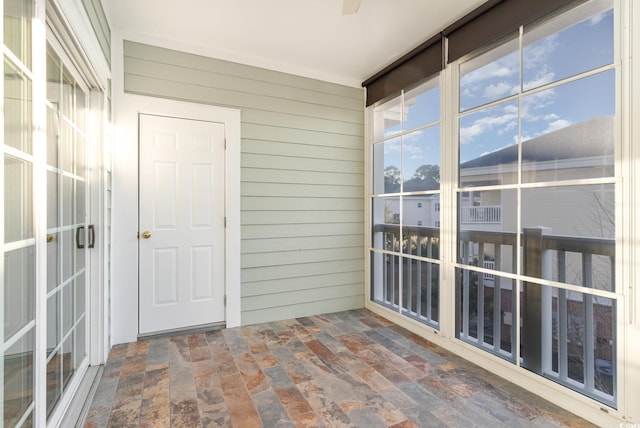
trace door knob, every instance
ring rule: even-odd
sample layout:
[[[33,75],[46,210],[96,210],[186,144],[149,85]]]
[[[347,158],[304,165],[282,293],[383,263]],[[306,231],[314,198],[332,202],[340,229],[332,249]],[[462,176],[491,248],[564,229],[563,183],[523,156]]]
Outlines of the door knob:
[[[144,231],[142,234],[143,239],[149,239],[151,236],[151,232],[147,231]]]

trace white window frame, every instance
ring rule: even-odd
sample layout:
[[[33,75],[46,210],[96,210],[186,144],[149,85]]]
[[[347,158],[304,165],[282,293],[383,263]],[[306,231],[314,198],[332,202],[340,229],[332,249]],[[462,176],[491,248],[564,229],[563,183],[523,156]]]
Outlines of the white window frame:
[[[499,358],[487,355],[476,348],[455,339],[455,283],[457,194],[452,190],[457,188],[458,131],[457,118],[458,93],[457,83],[459,79],[457,66],[460,60],[447,66],[440,76],[443,83],[441,87],[444,136],[441,175],[441,230],[446,231],[441,238],[441,275],[440,332],[418,323],[374,302],[371,295],[372,274],[370,253],[372,230],[371,204],[367,202],[365,213],[365,289],[365,306],[375,312],[451,351],[482,364],[488,369],[596,423],[607,425],[624,420],[640,421],[640,409],[632,401],[638,398],[627,392],[631,386],[640,387],[640,370],[632,363],[640,353],[640,295],[638,289],[640,282],[640,247],[630,242],[640,242],[640,227],[637,191],[640,187],[640,147],[632,144],[632,136],[640,136],[640,121],[632,120],[631,105],[640,105],[640,67],[631,67],[631,57],[640,59],[640,8],[631,8],[631,0],[614,0],[615,28],[616,110],[615,128],[616,132],[615,178],[616,214],[616,288],[613,294],[617,303],[616,322],[618,385],[617,410],[603,405],[597,401],[540,377],[523,371]],[[365,198],[370,202],[372,193],[372,181],[373,105],[365,110],[365,154],[368,161],[365,173]],[[620,284],[633,284],[626,289]],[[455,164],[455,169],[446,167]]]

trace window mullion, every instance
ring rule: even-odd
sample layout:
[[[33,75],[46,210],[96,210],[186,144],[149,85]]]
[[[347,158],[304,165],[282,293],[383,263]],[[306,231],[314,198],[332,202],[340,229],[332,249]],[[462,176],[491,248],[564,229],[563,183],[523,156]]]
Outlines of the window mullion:
[[[454,264],[457,260],[457,196],[456,189],[458,185],[458,130],[456,113],[459,103],[458,89],[455,83],[458,79],[458,68],[449,64],[441,74],[441,148],[442,152],[441,167],[440,195],[441,203],[440,207],[441,231],[440,243],[441,247],[440,312],[440,328],[446,337],[455,337],[456,331],[456,276]]]

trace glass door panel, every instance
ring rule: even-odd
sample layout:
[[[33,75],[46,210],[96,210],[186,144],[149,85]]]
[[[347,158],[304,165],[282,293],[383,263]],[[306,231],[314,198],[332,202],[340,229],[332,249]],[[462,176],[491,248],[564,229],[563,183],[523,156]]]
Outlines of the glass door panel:
[[[86,185],[85,136],[84,132],[86,95],[56,53],[49,46],[47,63],[48,149],[48,165],[47,184],[49,205],[48,214],[48,235],[55,237],[48,243],[48,308],[49,312],[47,328],[47,414],[51,414],[67,390],[70,382],[86,355],[86,306],[85,302],[87,242],[86,211]]]
[[[24,130],[30,130],[32,125],[32,87],[31,82],[24,72],[20,67],[14,64],[7,58],[5,58],[4,73],[4,117],[5,123],[4,128],[5,140],[5,144],[11,146],[28,154],[32,154],[32,136],[31,132],[24,132]]]
[[[2,130],[4,138],[0,145],[0,187],[3,191],[3,211],[0,235],[4,238],[0,262],[0,319],[4,320],[0,332],[0,375],[3,379],[3,387],[0,391],[2,403],[0,426],[23,426],[42,425],[43,417],[34,413],[34,409],[45,409],[48,418],[69,394],[70,386],[87,360],[87,271],[87,240],[89,236],[86,223],[88,196],[86,155],[89,151],[86,133],[86,111],[89,101],[83,81],[62,49],[57,52],[49,45],[46,54],[46,64],[33,60],[33,17],[36,9],[34,0],[3,0],[3,51],[4,89]],[[34,100],[33,81],[46,81],[46,101],[43,94]],[[46,128],[46,144],[33,139],[34,131]],[[36,301],[46,306],[45,319],[36,318]],[[46,269],[46,284],[36,284],[40,271]],[[46,224],[46,234],[36,234],[34,225]],[[36,323],[43,325],[44,338],[36,337]],[[46,363],[36,366],[34,357],[46,355]],[[42,112],[33,108],[34,104],[47,106]],[[46,248],[46,254],[36,254],[36,248]],[[35,383],[41,372],[46,382]],[[37,398],[42,394],[47,403],[39,402]],[[35,211],[34,206],[43,206],[47,209]],[[45,43],[43,32],[38,43]],[[46,247],[40,247],[41,240],[46,240]],[[49,7],[43,0],[38,6]]]
[[[33,160],[32,118],[31,43],[31,1],[7,0],[4,4],[4,51],[12,54],[4,56],[4,145],[0,145],[2,149],[2,167],[4,217],[2,281],[2,292],[3,303],[0,308],[3,326],[0,330],[0,349],[3,367],[0,374],[3,378],[3,426],[30,425],[34,407],[34,376],[36,275],[35,270],[36,251],[33,222],[34,215],[33,204],[34,171]]]

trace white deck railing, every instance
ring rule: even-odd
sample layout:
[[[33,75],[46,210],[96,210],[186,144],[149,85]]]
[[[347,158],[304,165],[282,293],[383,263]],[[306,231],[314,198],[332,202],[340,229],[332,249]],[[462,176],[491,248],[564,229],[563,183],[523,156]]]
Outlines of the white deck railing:
[[[501,206],[471,206],[467,207],[461,207],[460,220],[462,224],[497,224],[501,223]]]
[[[459,263],[469,267],[457,269],[457,298],[458,338],[515,363],[517,347],[521,346],[521,364],[528,369],[610,405],[616,404],[615,383],[616,374],[615,355],[615,300],[600,298],[593,291],[595,278],[606,276],[612,285],[614,280],[615,240],[552,235],[548,230],[533,228],[520,233],[465,230],[459,232]],[[377,292],[374,300],[419,321],[436,328],[439,324],[439,262],[439,230],[435,228],[377,224],[372,231],[387,252],[383,257],[379,272],[372,280]],[[571,297],[566,289],[535,284],[500,275],[500,271],[517,261],[518,237],[522,246],[523,274],[529,277],[549,279],[553,270],[556,281],[582,286],[584,291]],[[580,284],[567,280],[567,276],[577,269],[569,263],[568,254],[578,254],[581,260]],[[603,355],[605,341],[611,344],[611,355]],[[579,318],[583,320],[579,328],[568,321]],[[603,264],[612,270],[608,273],[603,271]],[[515,337],[520,328],[520,345]],[[514,315],[519,305],[519,317]]]

